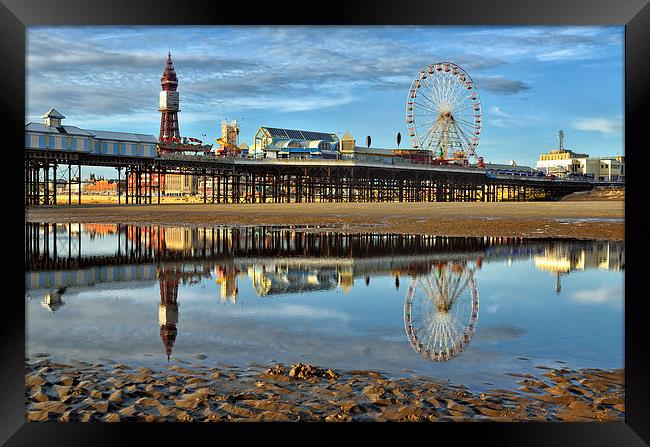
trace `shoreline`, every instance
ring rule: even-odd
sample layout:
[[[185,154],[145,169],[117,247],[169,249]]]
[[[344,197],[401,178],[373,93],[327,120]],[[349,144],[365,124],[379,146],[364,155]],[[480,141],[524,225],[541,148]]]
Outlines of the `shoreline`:
[[[213,367],[180,362],[153,370],[146,367],[134,368],[120,363],[98,364],[76,361],[61,363],[50,360],[47,354],[36,354],[26,361],[26,420],[31,421],[101,421],[108,422],[131,421],[396,421],[587,421],[598,422],[624,421],[624,369],[605,370],[595,369],[572,370],[535,367],[545,372],[537,374],[510,374],[522,379],[518,390],[495,389],[484,393],[471,392],[463,385],[446,383],[425,377],[389,379],[382,372],[361,370],[345,371],[325,369],[303,364],[289,366],[249,363],[246,368],[223,364]]]
[[[26,221],[56,223],[115,223],[147,225],[233,225],[318,227],[354,233],[368,233],[429,234],[466,237],[574,238],[578,239],[625,240],[624,201],[561,201],[557,202],[507,202],[485,203],[480,202],[386,203],[310,203],[220,204],[103,205],[76,205],[33,207],[26,208],[25,215]]]

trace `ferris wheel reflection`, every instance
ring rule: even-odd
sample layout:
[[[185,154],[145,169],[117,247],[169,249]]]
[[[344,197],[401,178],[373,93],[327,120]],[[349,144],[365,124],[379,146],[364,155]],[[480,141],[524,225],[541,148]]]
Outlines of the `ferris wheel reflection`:
[[[474,273],[481,265],[480,257],[476,262],[460,261],[444,261],[432,265],[428,273],[412,279],[406,294],[404,306],[404,323],[409,342],[412,348],[430,361],[447,361],[461,353],[470,342],[476,329],[479,312],[479,296]]]

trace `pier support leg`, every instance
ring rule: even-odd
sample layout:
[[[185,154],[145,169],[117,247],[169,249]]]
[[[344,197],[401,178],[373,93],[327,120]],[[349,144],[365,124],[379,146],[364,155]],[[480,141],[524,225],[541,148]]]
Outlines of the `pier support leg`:
[[[82,173],[81,164],[79,164],[78,167],[78,204],[81,204],[82,183]]]

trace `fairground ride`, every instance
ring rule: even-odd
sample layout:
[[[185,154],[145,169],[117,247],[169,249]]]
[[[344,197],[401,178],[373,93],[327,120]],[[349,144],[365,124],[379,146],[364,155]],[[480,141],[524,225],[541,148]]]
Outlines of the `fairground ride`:
[[[242,150],[237,146],[224,140],[222,136],[222,138],[217,138],[216,142],[220,145],[215,149],[215,155],[223,157],[234,157],[238,155]]]
[[[482,126],[482,114],[478,92],[472,78],[459,66],[450,62],[439,62],[425,67],[419,71],[409,90],[406,105],[406,119],[408,132],[414,149],[432,151],[432,164],[457,164],[466,166],[470,163],[483,166],[483,160],[476,153]]]
[[[182,139],[176,138],[170,138],[158,143],[157,148],[157,154],[190,154],[195,155],[200,153],[205,155],[212,150],[212,144],[204,144],[200,139],[183,137]]]

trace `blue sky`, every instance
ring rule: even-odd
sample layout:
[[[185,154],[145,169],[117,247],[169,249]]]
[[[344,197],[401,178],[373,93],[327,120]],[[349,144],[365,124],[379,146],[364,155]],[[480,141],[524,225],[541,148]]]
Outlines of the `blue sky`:
[[[68,118],[63,123],[84,128],[159,134],[158,92],[167,51],[170,47],[179,79],[181,135],[200,137],[203,133],[213,143],[224,118],[241,120],[241,139],[250,145],[257,127],[267,126],[339,133],[350,131],[360,145],[364,145],[366,135],[371,135],[374,147],[394,147],[396,132],[402,132],[402,147],[410,147],[404,115],[406,97],[410,84],[420,68],[441,61],[453,61],[465,69],[475,81],[483,108],[483,128],[477,152],[490,162],[503,163],[513,159],[528,166],[541,152],[557,147],[557,130],[565,129],[565,147],[591,156],[624,154],[624,27],[519,27],[303,26],[99,27],[29,27],[27,34],[27,121],[41,121],[40,116],[53,106]]]

